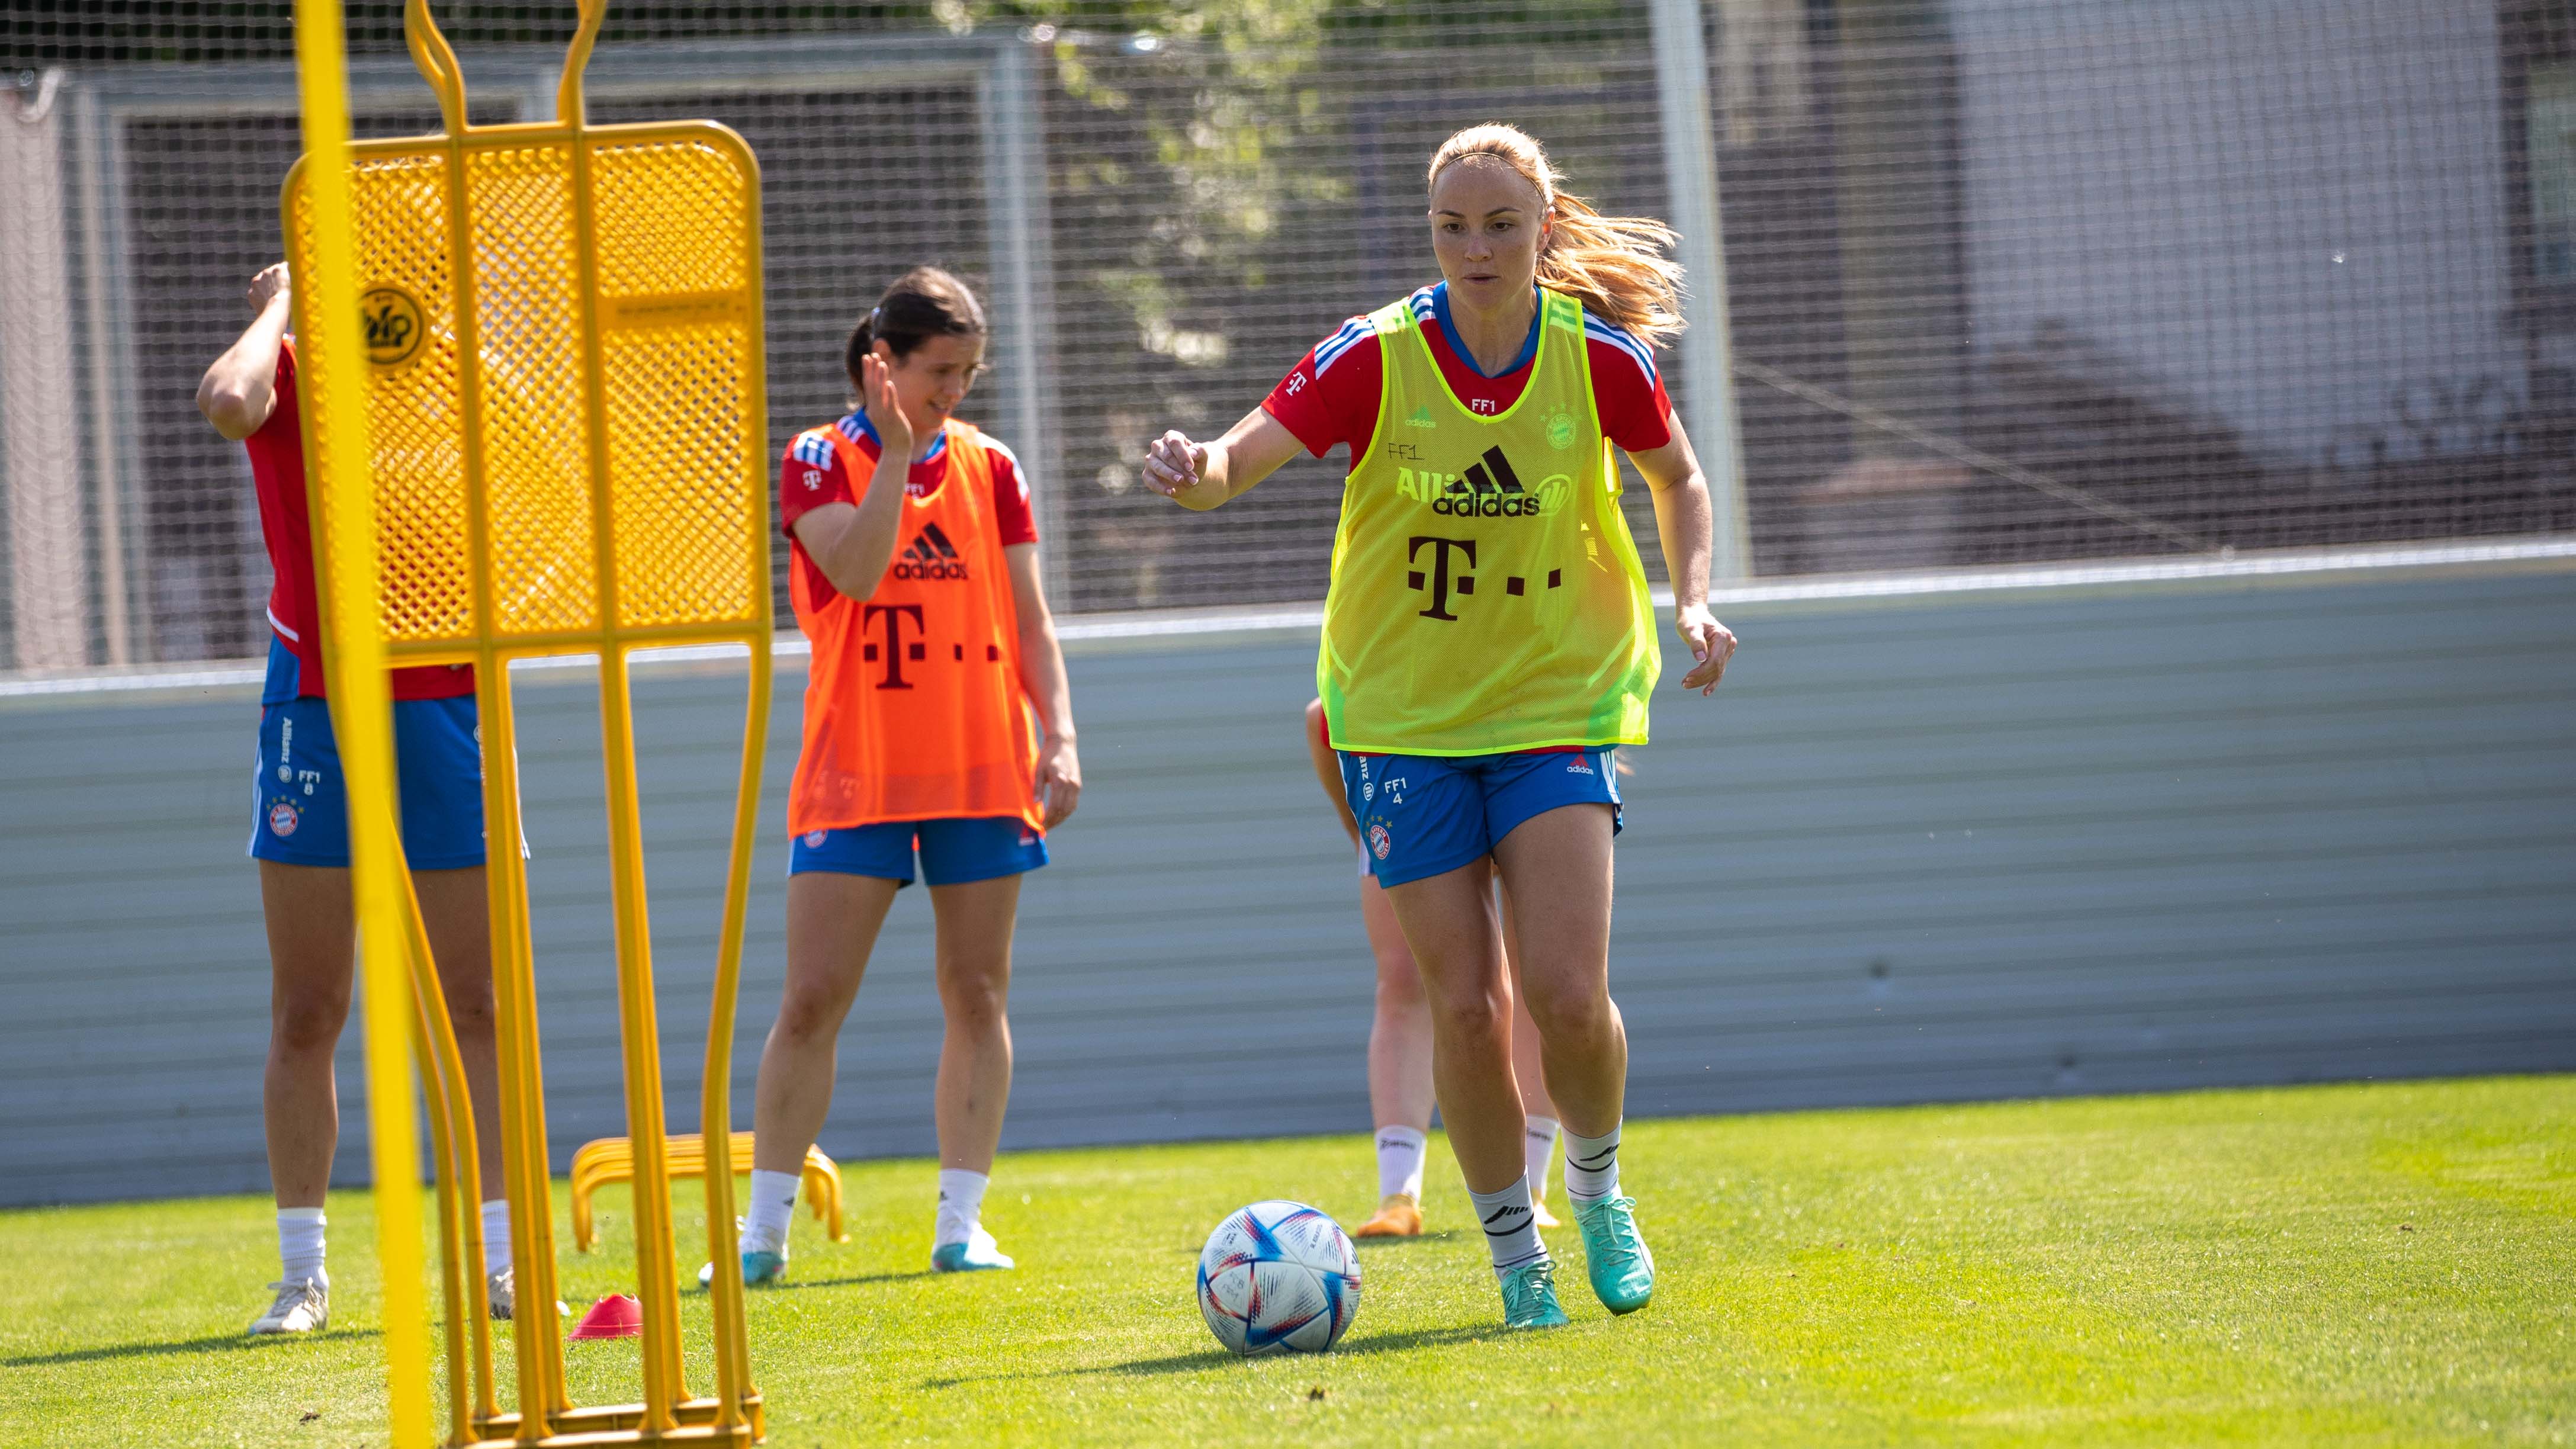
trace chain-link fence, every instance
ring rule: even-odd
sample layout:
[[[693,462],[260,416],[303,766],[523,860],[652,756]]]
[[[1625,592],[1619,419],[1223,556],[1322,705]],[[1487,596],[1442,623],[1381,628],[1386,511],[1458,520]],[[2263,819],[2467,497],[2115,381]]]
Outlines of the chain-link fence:
[[[1218,516],[1187,517],[1135,487],[1135,459],[1160,429],[1222,430],[1343,319],[1437,278],[1421,216],[1423,162],[1456,125],[1508,118],[1545,139],[1577,189],[1608,210],[1674,216],[1690,149],[1667,131],[1673,13],[1699,12],[1706,85],[1682,87],[1715,138],[1750,571],[1774,575],[2554,531],[2576,526],[2576,28],[2563,5],[2485,0],[1624,0],[1261,0],[696,6],[616,3],[592,75],[594,121],[709,115],[743,131],[765,165],[773,444],[846,409],[840,341],[886,280],[917,260],[950,265],[995,302],[994,374],[963,411],[1014,445],[1036,475],[1058,607],[1090,611],[1320,597],[1344,459],[1302,460]],[[7,667],[247,656],[261,647],[265,570],[245,463],[189,406],[196,377],[242,323],[241,284],[277,251],[276,188],[296,148],[288,6],[35,0],[0,15],[0,59],[24,82],[0,111],[0,439]],[[545,115],[570,4],[440,5],[485,121]],[[363,132],[427,129],[427,97],[400,56],[398,5],[349,6]],[[1663,374],[1706,454],[1725,456],[1689,359],[1670,353]]]

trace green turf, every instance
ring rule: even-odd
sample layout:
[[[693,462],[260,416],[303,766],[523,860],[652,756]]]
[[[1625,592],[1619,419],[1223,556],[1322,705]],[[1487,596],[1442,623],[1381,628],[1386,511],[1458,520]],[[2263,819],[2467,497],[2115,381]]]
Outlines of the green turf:
[[[1649,1310],[1613,1321],[1588,1297],[1571,1228],[1555,1234],[1573,1327],[1509,1339],[1452,1164],[1435,1150],[1426,1240],[1362,1246],[1366,1289],[1355,1329],[1331,1356],[1241,1362],[1217,1353],[1191,1301],[1192,1264],[1203,1236],[1228,1209],[1263,1196],[1301,1197],[1354,1222],[1372,1205],[1365,1138],[1022,1154],[1002,1163],[986,1219],[1022,1271],[957,1278],[925,1274],[933,1174],[924,1162],[856,1164],[847,1171],[853,1241],[830,1246],[800,1213],[791,1287],[752,1297],[755,1370],[772,1403],[772,1442],[1434,1442],[2087,1444],[2576,1443],[2576,1078],[2539,1078],[1634,1123],[1625,1168],[1663,1277]],[[381,1444],[381,1338],[365,1196],[332,1200],[336,1318],[321,1341],[250,1343],[239,1337],[275,1264],[265,1204],[238,1197],[0,1214],[0,1438],[11,1444]],[[586,1299],[632,1282],[626,1199],[609,1190],[603,1251],[567,1259],[567,1295]],[[632,1343],[569,1345],[577,1398],[631,1397]],[[691,1299],[693,1375],[704,1389],[704,1299]]]

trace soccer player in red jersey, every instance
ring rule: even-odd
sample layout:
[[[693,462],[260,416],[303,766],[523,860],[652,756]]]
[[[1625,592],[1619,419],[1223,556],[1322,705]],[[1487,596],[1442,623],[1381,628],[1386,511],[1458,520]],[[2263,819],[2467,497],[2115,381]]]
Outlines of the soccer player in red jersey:
[[[1508,1020],[1513,975],[1539,1030],[1547,1086],[1564,1122],[1565,1184],[1595,1296],[1615,1314],[1650,1302],[1655,1270],[1618,1170],[1628,1060],[1624,1023],[1607,987],[1613,843],[1623,821],[1615,748],[1642,742],[1661,659],[1648,583],[1619,503],[1622,451],[1649,485],[1675,603],[1673,625],[1693,657],[1683,688],[1713,691],[1738,642],[1709,612],[1712,502],[1688,440],[1663,400],[1651,350],[1679,332],[1680,268],[1663,255],[1674,233],[1648,218],[1604,216],[1570,192],[1534,138],[1507,125],[1480,125],[1452,135],[1430,158],[1424,219],[1443,280],[1343,325],[1221,438],[1205,445],[1174,429],[1151,444],[1141,470],[1145,486],[1197,512],[1225,505],[1303,450],[1351,449],[1316,671],[1348,803],[1427,989],[1440,1111],[1485,1233],[1509,1328],[1564,1325],[1551,1259],[1534,1226]],[[1511,965],[1492,892],[1499,874],[1513,906]]]
[[[1434,1106],[1431,1021],[1420,973],[1385,893],[1370,870],[1370,854],[1345,803],[1339,763],[1329,741],[1321,699],[1306,706],[1306,741],[1317,778],[1358,855],[1361,915],[1378,977],[1367,1060],[1381,1204],[1354,1233],[1354,1237],[1412,1237],[1422,1232],[1421,1194],[1427,1134]],[[1514,985],[1513,1056],[1526,1116],[1525,1157],[1535,1227],[1559,1227],[1544,1201],[1560,1128],[1546,1095],[1535,1027],[1530,1020],[1525,995]]]
[[[274,583],[266,610],[271,636],[259,734],[250,853],[257,861],[272,967],[272,1027],[262,1103],[283,1267],[271,1307],[250,1326],[253,1334],[315,1332],[328,1320],[324,1203],[339,1131],[332,1055],[352,1002],[354,946],[345,791],[326,700],[290,315],[289,269],[281,262],[258,273],[248,290],[254,321],[203,375],[196,405],[218,432],[247,448]],[[468,1081],[486,1190],[502,1182],[485,882],[480,750],[471,668],[432,666],[394,670],[391,680],[403,843]],[[514,1303],[506,1199],[482,1202],[490,1312],[508,1318]]]
[[[895,281],[854,329],[843,358],[855,405],[841,420],[800,433],[782,458],[780,519],[791,540],[791,593],[799,625],[812,644],[802,747],[790,791],[787,980],[759,1070],[750,1207],[740,1257],[745,1283],[774,1282],[785,1270],[791,1214],[803,1162],[830,1108],[838,1035],[898,889],[925,878],[936,920],[936,977],[946,1025],[933,1101],[941,1158],[931,1266],[940,1272],[1012,1268],[979,1219],[1009,1095],[1013,1059],[1006,1009],[1021,876],[1048,863],[1045,834],[1072,814],[1082,786],[1065,668],[1042,586],[1027,474],[1010,447],[952,415],[981,371],[987,329],[979,303],[956,277],[920,266]]]

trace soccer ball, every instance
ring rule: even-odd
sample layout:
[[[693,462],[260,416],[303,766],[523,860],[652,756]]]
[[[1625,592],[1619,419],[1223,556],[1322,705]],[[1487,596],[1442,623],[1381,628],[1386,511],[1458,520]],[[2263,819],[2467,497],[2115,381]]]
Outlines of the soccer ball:
[[[1208,1238],[1199,1263],[1196,1295],[1208,1325],[1224,1348],[1246,1357],[1281,1350],[1319,1353],[1330,1349],[1352,1323],[1360,1300],[1361,1276],[1353,1245],[1339,1225],[1321,1211],[1292,1201],[1256,1202],[1229,1215]]]

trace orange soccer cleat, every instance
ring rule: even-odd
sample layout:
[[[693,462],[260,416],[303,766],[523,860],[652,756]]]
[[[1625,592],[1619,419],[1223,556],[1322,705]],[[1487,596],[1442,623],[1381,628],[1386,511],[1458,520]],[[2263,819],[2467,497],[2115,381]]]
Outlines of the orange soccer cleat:
[[[1417,1197],[1408,1193],[1395,1193],[1385,1197],[1376,1213],[1357,1229],[1355,1236],[1360,1238],[1379,1237],[1417,1237],[1422,1231],[1422,1216]]]
[[[1559,1227],[1563,1224],[1548,1209],[1542,1196],[1532,1195],[1532,1226],[1538,1229],[1551,1229]]]

